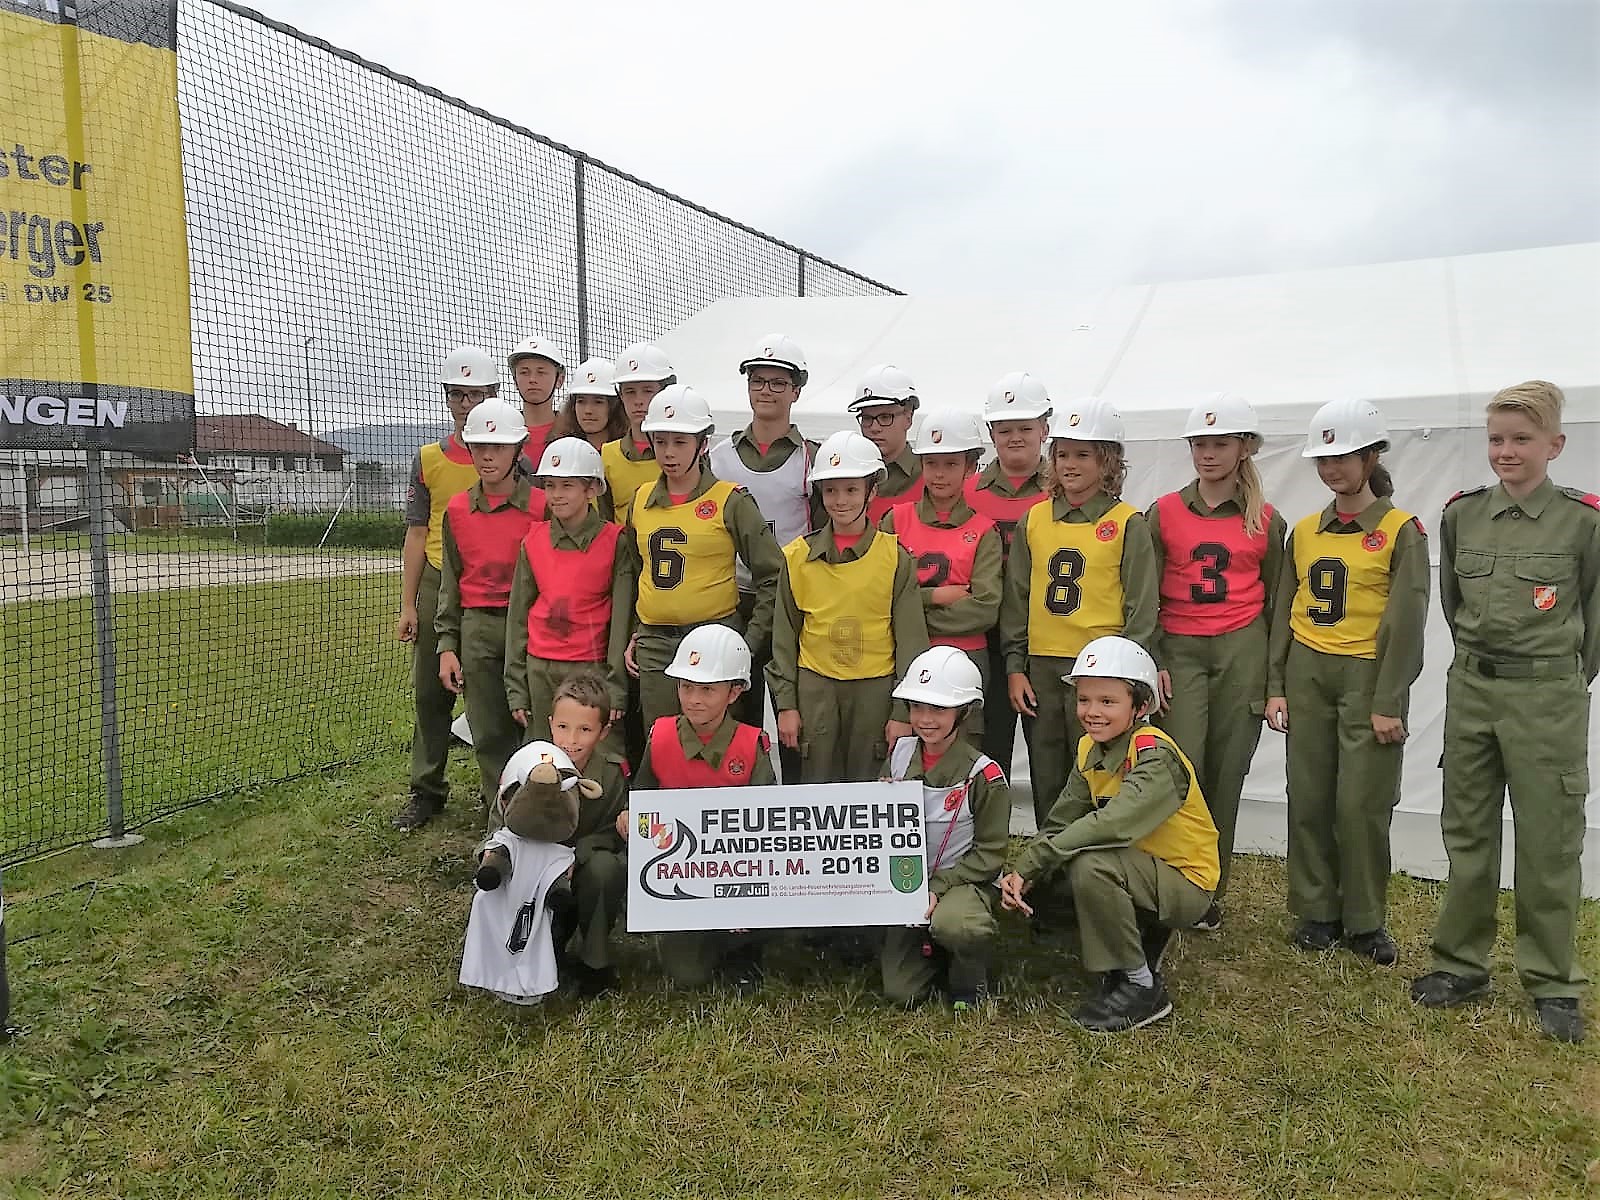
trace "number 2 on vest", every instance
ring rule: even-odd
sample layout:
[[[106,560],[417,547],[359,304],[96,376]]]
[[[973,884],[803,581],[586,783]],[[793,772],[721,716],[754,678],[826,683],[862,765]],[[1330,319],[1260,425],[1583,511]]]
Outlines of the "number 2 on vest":
[[[675,527],[662,527],[651,533],[648,542],[652,584],[659,590],[671,590],[681,585],[685,578],[686,562],[684,554],[677,548],[687,545],[688,539],[684,531]]]
[[[1201,565],[1201,583],[1190,585],[1190,598],[1195,603],[1224,603],[1228,598],[1228,581],[1225,573],[1231,562],[1231,553],[1228,547],[1220,543],[1206,542],[1195,546],[1192,553],[1192,561]]]
[[[917,558],[918,580],[920,586],[926,588],[942,587],[948,583],[952,568],[952,564],[948,555],[934,550],[922,554]]]
[[[1325,556],[1313,562],[1307,573],[1307,588],[1319,603],[1307,607],[1307,615],[1317,626],[1337,625],[1346,616],[1346,592],[1348,580],[1348,567],[1342,559]]]
[[[1048,571],[1050,582],[1043,603],[1045,609],[1056,616],[1069,616],[1076,612],[1082,601],[1081,579],[1086,568],[1086,560],[1080,551],[1070,548],[1056,550],[1049,560]]]

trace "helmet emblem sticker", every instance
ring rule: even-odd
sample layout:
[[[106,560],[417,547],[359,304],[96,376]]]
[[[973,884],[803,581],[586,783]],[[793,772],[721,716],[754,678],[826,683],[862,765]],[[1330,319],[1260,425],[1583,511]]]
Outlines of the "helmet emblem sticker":
[[[671,405],[666,405],[663,410],[665,417],[670,418],[674,417],[675,413],[675,408]]]
[[[558,455],[552,455],[552,465],[558,468],[561,464],[561,457]]]
[[[638,364],[637,360],[631,359],[628,362],[628,366],[629,370],[638,370]]]
[[[932,674],[930,670],[923,669],[919,674],[919,682],[923,684],[927,684],[931,682]]]
[[[689,655],[689,666],[698,666],[701,659],[701,655],[699,651],[691,651]]]
[[[1080,415],[1077,413],[1073,413],[1069,415],[1068,423],[1069,427],[1076,427],[1080,422]]]
[[[1208,426],[1214,426],[1216,423],[1216,414],[1213,412],[1206,412],[1204,418],[1204,423]]]
[[[1324,429],[1321,433],[1321,439],[1324,444],[1333,444],[1336,437],[1336,431],[1333,429]]]
[[[935,444],[940,444],[942,441],[942,430],[935,429],[932,430],[930,435],[931,441]]]
[[[1091,653],[1083,656],[1081,662],[1084,667],[1092,669],[1096,664],[1096,655]]]

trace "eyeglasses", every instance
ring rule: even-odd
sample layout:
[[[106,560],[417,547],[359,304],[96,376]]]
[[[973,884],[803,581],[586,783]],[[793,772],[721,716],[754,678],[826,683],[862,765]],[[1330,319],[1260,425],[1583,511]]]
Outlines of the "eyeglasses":
[[[896,408],[890,412],[876,413],[858,413],[858,422],[863,429],[872,427],[887,428],[891,426],[897,418],[904,414],[901,408]]]
[[[747,378],[747,387],[750,392],[761,392],[780,393],[792,386],[790,380],[776,379],[767,379]]]

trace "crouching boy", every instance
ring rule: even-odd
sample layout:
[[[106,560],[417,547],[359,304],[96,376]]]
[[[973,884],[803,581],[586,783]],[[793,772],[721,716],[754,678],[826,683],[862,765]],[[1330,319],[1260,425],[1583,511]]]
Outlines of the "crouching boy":
[[[1073,1014],[1079,1024],[1095,1032],[1120,1032],[1148,1025],[1170,1014],[1172,1006],[1159,968],[1173,930],[1192,926],[1206,913],[1219,878],[1217,832],[1189,761],[1171,738],[1147,721],[1156,704],[1157,668],[1149,653],[1123,637],[1101,637],[1085,646],[1065,680],[1074,687],[1077,720],[1084,730],[1067,784],[1042,828],[1001,883],[1003,907],[1033,915],[1024,897],[1036,882],[1055,871],[1065,869],[1077,914],[1085,967],[1103,976],[1100,989]]]
[[[992,885],[1004,863],[1009,825],[1010,789],[999,765],[975,749],[960,732],[983,698],[983,682],[980,670],[961,649],[939,645],[916,657],[892,695],[907,702],[914,736],[899,738],[891,749],[884,776],[892,781],[919,780],[923,787],[925,863],[929,890],[928,926],[888,928],[881,955],[883,986],[889,1000],[910,1007],[924,998],[937,980],[941,958],[947,966],[946,990],[952,1009],[965,1012],[987,999],[987,974],[996,930]]]
[[[771,764],[769,738],[760,728],[736,721],[728,711],[750,685],[751,653],[742,635],[724,624],[701,625],[684,635],[665,674],[675,679],[681,715],[658,717],[647,732],[647,742],[634,789],[677,789],[774,785],[777,781]],[[760,986],[760,934],[740,930],[664,933],[659,937],[664,970],[676,985],[686,988],[705,986],[719,967],[742,989]],[[623,812],[616,828],[625,837],[630,814]]]

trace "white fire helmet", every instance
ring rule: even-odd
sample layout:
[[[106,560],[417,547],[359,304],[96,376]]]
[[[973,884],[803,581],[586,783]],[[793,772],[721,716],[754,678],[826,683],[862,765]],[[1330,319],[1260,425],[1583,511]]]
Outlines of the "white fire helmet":
[[[1219,392],[1208,397],[1190,412],[1183,437],[1224,436],[1261,437],[1260,422],[1252,405],[1242,397],[1226,392]]]
[[[979,669],[963,650],[948,646],[934,646],[914,659],[893,692],[894,698],[946,708],[956,708],[981,702],[983,697],[982,678]]]
[[[567,380],[567,393],[569,397],[580,396],[596,396],[614,398],[619,394],[614,380],[615,368],[611,361],[593,357],[580,364]]]
[[[1383,450],[1388,448],[1388,436],[1384,419],[1376,406],[1366,400],[1340,399],[1325,404],[1316,411],[1309,425],[1306,445],[1301,457],[1312,458],[1338,456],[1373,447]]]
[[[615,360],[613,382],[618,385],[630,382],[669,382],[675,377],[674,369],[665,353],[657,346],[647,343],[636,343],[623,351]]]
[[[564,353],[555,340],[537,332],[529,335],[514,345],[507,357],[508,366],[514,368],[519,359],[530,357],[543,358],[553,363],[559,372],[564,373],[566,362]]]
[[[1044,381],[1024,371],[1016,371],[1005,374],[991,386],[985,401],[984,420],[990,423],[1005,420],[1026,420],[1048,418],[1053,410]]]
[[[1118,636],[1108,636],[1094,639],[1085,646],[1076,659],[1071,673],[1062,677],[1064,682],[1073,682],[1085,678],[1116,678],[1144,684],[1155,694],[1158,684],[1158,673],[1156,663],[1147,651],[1130,639]]]
[[[1076,400],[1064,405],[1053,413],[1048,431],[1048,440],[1066,439],[1093,442],[1103,441],[1121,444],[1125,438],[1125,426],[1120,412],[1111,402],[1099,397],[1089,397]]]
[[[954,408],[928,410],[923,416],[912,447],[914,454],[921,455],[981,451],[984,447],[982,421],[977,413]]]
[[[868,479],[880,482],[887,474],[881,453],[877,446],[859,433],[844,431],[830,435],[820,446],[815,457],[810,475],[811,483],[817,484],[826,480],[855,479]]]
[[[498,364],[487,352],[476,346],[464,345],[450,352],[444,359],[439,382],[446,387],[456,386],[490,388],[497,387],[499,383]]]
[[[868,371],[854,390],[852,399],[847,410],[855,414],[864,408],[891,404],[907,404],[913,411],[917,408],[919,401],[916,388],[909,374],[896,366],[886,364],[877,366]]]
[[[739,364],[740,374],[747,374],[750,368],[758,366],[768,366],[786,369],[794,373],[797,387],[804,387],[808,379],[807,363],[803,352],[796,342],[783,333],[774,333],[762,338],[753,348],[753,352]]]
[[[750,686],[752,655],[743,636],[728,626],[717,624],[708,624],[697,627],[684,636],[665,674],[676,679],[701,683],[735,682]]]
[[[715,425],[707,400],[693,388],[682,384],[672,384],[664,388],[651,397],[647,412],[640,428],[643,433],[669,432],[710,435]]]
[[[527,431],[520,405],[492,396],[473,407],[467,416],[461,440],[467,444],[517,444],[527,439]]]
[[[569,478],[598,481],[603,492],[606,486],[604,466],[601,454],[586,439],[578,437],[564,437],[548,444],[542,455],[535,473],[538,478]]]

